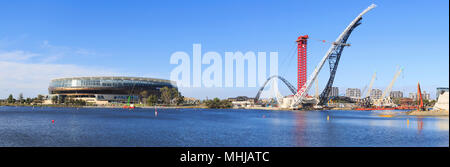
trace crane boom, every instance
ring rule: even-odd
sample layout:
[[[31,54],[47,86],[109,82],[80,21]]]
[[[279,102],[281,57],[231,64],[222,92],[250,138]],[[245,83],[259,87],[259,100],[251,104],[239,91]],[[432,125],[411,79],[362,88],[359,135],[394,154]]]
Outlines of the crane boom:
[[[369,85],[368,90],[365,96],[366,97],[370,96],[373,84],[376,77],[376,72],[375,72],[372,77],[371,81]]]
[[[316,79],[315,82],[315,97],[317,97],[318,99],[319,95],[318,83],[318,79]]]
[[[371,5],[358,15],[346,28],[338,37],[336,40],[328,50],[324,57],[321,60],[314,70],[309,79],[302,87],[294,96],[294,99],[292,105],[291,103],[291,107],[296,107],[303,99],[306,95],[312,84],[316,79],[318,74],[322,68],[325,62],[334,51],[341,45],[345,45],[346,44],[341,42],[344,38],[344,37],[349,35],[348,33],[356,26],[360,24],[359,22],[362,18],[363,15],[372,9],[376,7],[376,5],[375,4],[371,4]]]
[[[381,97],[382,98],[386,96],[390,96],[389,95],[396,80],[401,73],[402,72],[402,68],[401,67],[394,76],[394,77],[391,82],[388,86],[384,91]]]

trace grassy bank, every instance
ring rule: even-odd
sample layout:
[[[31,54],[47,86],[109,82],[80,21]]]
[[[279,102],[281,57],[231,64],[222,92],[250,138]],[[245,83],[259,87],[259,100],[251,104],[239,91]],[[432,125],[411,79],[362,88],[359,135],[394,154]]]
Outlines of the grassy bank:
[[[76,108],[85,107],[87,106],[77,105],[73,105],[57,104],[44,104],[46,105],[42,104],[0,104],[0,106],[9,106],[26,107],[71,107]]]

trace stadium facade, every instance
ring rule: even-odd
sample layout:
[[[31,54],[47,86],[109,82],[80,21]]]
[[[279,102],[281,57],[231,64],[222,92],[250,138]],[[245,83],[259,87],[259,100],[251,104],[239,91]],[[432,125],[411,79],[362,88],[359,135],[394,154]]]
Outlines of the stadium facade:
[[[147,91],[148,95],[160,95],[160,89],[164,87],[177,88],[175,82],[168,80],[151,78],[131,77],[101,76],[103,77],[84,77],[60,78],[51,80],[48,90],[50,95],[65,98],[81,99],[91,103],[99,104],[118,103],[127,103],[129,96],[131,101],[135,103],[138,102],[142,92]]]

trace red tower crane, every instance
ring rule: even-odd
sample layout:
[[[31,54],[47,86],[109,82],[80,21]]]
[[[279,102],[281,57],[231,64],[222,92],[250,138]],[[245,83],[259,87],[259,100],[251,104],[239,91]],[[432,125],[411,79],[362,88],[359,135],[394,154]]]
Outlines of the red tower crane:
[[[297,71],[298,69],[297,82],[297,91],[300,91],[302,86],[303,86],[306,84],[307,80],[307,39],[309,38],[308,35],[306,35],[298,37],[297,41],[298,57],[297,57],[298,62]]]

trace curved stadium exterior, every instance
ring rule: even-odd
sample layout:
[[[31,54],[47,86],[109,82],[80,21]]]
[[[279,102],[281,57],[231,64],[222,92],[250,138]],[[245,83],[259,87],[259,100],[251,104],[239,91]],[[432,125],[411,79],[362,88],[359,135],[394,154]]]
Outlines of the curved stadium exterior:
[[[117,103],[126,103],[130,95],[132,101],[137,102],[142,91],[147,91],[149,95],[159,95],[160,93],[159,89],[165,87],[176,88],[175,82],[168,80],[152,78],[132,77],[113,77],[106,76],[102,77],[84,77],[62,78],[52,80],[49,87],[49,93],[51,96],[66,97],[81,99],[98,104]]]

